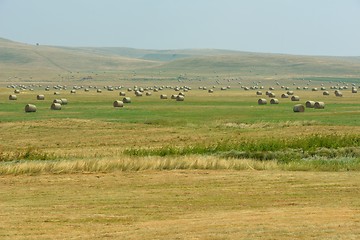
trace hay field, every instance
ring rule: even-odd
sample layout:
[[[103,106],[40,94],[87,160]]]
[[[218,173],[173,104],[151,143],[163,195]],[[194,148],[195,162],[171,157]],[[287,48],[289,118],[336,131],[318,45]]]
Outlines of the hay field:
[[[202,50],[157,51],[115,48],[63,48],[47,46],[31,46],[0,39],[1,51],[0,62],[0,230],[1,239],[249,239],[357,239],[359,234],[359,213],[360,205],[358,189],[360,162],[360,93],[351,93],[351,87],[360,87],[358,58],[313,57]],[[304,105],[308,100],[326,103],[324,109],[307,108],[301,113],[293,113],[293,106],[299,103]],[[113,108],[113,101],[122,99],[121,90],[133,101],[122,108]],[[287,87],[301,98],[299,102],[281,98]],[[68,103],[59,110],[50,110],[53,99],[67,99]],[[271,86],[280,104],[270,104],[270,98],[264,94]],[[141,98],[126,89],[136,87],[146,89]],[[25,104],[36,104],[37,112],[25,113]],[[170,98],[182,92],[186,95],[182,102]],[[15,88],[20,90],[16,100],[8,100]],[[335,97],[333,86],[342,92],[344,97]],[[267,105],[258,105],[258,98],[266,98]],[[35,100],[38,94],[44,94],[46,100]],[[178,87],[190,86],[191,90],[174,90]],[[321,87],[325,87],[330,95],[324,96]],[[74,85],[77,89],[75,94],[69,93]],[[166,94],[169,99],[160,99],[160,94]],[[54,89],[58,84],[68,89]],[[105,86],[111,86],[115,89],[109,92]],[[94,85],[103,91],[97,94]],[[245,89],[257,86],[263,89]],[[164,90],[152,91],[161,86]],[[146,96],[145,91],[151,92],[151,96]],[[264,95],[255,95],[258,90]],[[213,94],[206,91],[213,88]]]
[[[322,101],[326,103],[325,109],[306,109],[304,113],[294,113],[292,107],[295,103],[279,97],[286,91],[279,86],[273,91],[281,103],[276,105],[257,105],[256,90],[245,91],[237,82],[232,82],[230,89],[222,91],[217,85],[213,94],[199,88],[200,82],[185,93],[185,101],[179,102],[172,99],[160,100],[160,94],[179,94],[174,89],[166,88],[149,96],[136,97],[133,92],[126,91],[130,84],[120,90],[108,91],[101,86],[102,94],[92,89],[86,93],[83,88],[71,95],[69,86],[58,95],[36,86],[33,91],[24,90],[17,94],[17,100],[7,100],[14,88],[0,88],[0,128],[1,132],[0,193],[1,197],[0,238],[7,239],[91,239],[97,238],[120,239],[311,239],[355,239],[359,234],[359,212],[358,187],[360,163],[359,140],[359,105],[360,95],[351,93],[350,89],[342,90],[344,97],[323,96],[322,91],[294,90],[304,105],[307,100]],[[113,108],[113,101],[120,100],[119,91],[124,91],[133,101],[122,108]],[[66,98],[69,102],[58,111],[50,110],[50,105],[55,98]],[[24,106],[29,103],[37,105],[37,113],[24,113]],[[37,94],[45,94],[45,101],[36,100]],[[145,82],[138,86],[148,87]],[[262,90],[264,94],[269,85]]]
[[[360,223],[360,203],[358,199],[359,191],[358,184],[360,177],[359,172],[334,172],[241,171],[196,170],[190,171],[174,170],[166,171],[116,172],[109,174],[85,174],[22,176],[14,177],[1,175],[1,199],[0,238],[5,239],[93,239],[97,238],[116,239],[358,239]]]

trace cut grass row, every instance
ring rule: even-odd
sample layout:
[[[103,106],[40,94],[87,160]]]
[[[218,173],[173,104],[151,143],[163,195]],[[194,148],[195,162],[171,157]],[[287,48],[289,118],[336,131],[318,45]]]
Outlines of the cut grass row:
[[[295,161],[284,163],[273,160],[269,161],[260,161],[248,159],[228,159],[211,156],[207,156],[191,155],[193,156],[171,157],[145,157],[139,158],[123,157],[120,159],[99,159],[48,161],[24,161],[5,163],[0,163],[0,175],[28,175],[51,174],[99,173],[126,172],[133,172],[153,170],[157,171],[184,170],[234,170],[238,171],[247,170],[271,170],[294,171],[327,171],[331,172],[348,171],[360,171],[360,158],[313,159],[309,159],[305,161]]]

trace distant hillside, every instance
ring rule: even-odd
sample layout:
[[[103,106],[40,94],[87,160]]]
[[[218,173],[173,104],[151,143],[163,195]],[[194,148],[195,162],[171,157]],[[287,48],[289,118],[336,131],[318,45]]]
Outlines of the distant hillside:
[[[113,74],[108,79],[121,76],[125,78],[132,77],[143,78],[152,77],[175,79],[179,76],[185,75],[218,76],[239,76],[249,78],[308,78],[337,77],[353,79],[360,79],[360,57],[328,57],[254,53],[224,50],[210,49],[157,50],[135,49],[130,48],[110,47],[103,48],[39,46],[14,42],[0,37],[0,83],[14,76],[20,76],[24,78],[31,76],[40,79],[50,78],[54,80],[58,79],[60,75],[75,72],[80,72],[84,75],[106,71]]]
[[[109,70],[114,71],[139,69],[139,68],[143,69],[149,67],[158,66],[160,63],[153,61],[141,59],[131,58],[124,56],[96,52],[86,51],[80,48],[69,48],[31,45],[13,42],[5,39],[0,39],[0,66],[2,70],[8,72],[24,72],[28,71],[32,74],[37,71],[50,72],[92,71],[102,71]]]

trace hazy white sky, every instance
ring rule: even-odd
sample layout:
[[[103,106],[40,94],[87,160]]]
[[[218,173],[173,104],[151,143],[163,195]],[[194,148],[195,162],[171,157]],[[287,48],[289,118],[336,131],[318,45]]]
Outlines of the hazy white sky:
[[[0,37],[32,44],[39,43],[45,45],[77,46],[126,47],[154,49],[213,48],[247,51],[315,55],[335,55],[360,56],[360,0],[0,0]]]

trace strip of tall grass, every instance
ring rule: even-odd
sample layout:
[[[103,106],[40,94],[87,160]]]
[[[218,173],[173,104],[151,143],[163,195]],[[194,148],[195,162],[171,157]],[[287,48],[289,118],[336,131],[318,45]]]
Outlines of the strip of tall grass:
[[[275,161],[261,162],[253,160],[223,159],[212,156],[187,156],[183,157],[173,157],[169,158],[155,157],[144,157],[138,158],[124,157],[120,159],[98,159],[76,160],[48,161],[30,161],[14,162],[0,163],[0,175],[27,175],[50,174],[63,174],[86,173],[107,173],[117,171],[136,171],[155,170],[159,171],[166,170],[250,170],[267,170],[276,169],[277,165]]]
[[[247,159],[226,159],[214,156],[204,156],[192,155],[194,156],[166,157],[124,157],[120,159],[97,159],[49,161],[25,161],[0,163],[0,175],[28,175],[51,174],[103,173],[109,173],[117,171],[129,172],[144,171],[196,170],[249,170],[253,171],[272,170],[299,171],[360,171],[360,158],[319,159],[308,159],[301,161],[294,161],[286,163],[279,162],[275,160],[266,161],[262,161]]]
[[[284,139],[278,139],[270,138],[258,140],[252,140],[244,139],[236,142],[230,140],[208,145],[196,145],[179,148],[175,146],[166,146],[156,149],[144,149],[134,148],[125,150],[125,153],[134,156],[144,156],[155,155],[159,156],[176,155],[201,154],[213,153],[230,151],[230,150],[259,152],[264,151],[278,151],[286,149],[299,149],[303,151],[313,151],[320,148],[327,149],[335,149],[347,147],[360,147],[360,135],[342,135],[332,134],[330,135],[313,135],[301,137]]]

